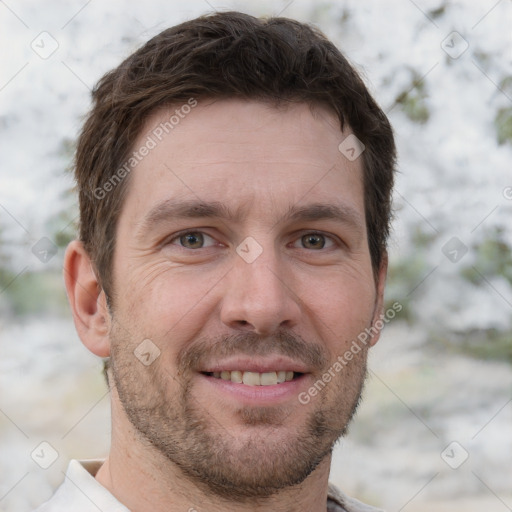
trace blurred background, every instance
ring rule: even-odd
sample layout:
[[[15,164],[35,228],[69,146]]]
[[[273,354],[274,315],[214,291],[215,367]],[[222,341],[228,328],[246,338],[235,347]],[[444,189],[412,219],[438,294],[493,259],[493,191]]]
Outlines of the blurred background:
[[[69,458],[105,457],[109,443],[109,400],[99,361],[82,346],[74,330],[61,276],[64,247],[75,235],[77,208],[70,171],[76,137],[90,104],[90,90],[100,77],[145,41],[167,27],[212,10],[239,10],[256,15],[282,15],[315,24],[339,46],[360,72],[395,128],[400,158],[394,204],[396,217],[390,245],[390,270],[387,294],[388,306],[398,301],[404,308],[387,326],[372,354],[365,399],[347,437],[335,449],[331,480],[350,494],[390,511],[512,511],[512,55],[512,4],[509,0],[469,2],[440,0],[352,1],[232,1],[210,0],[125,2],[0,0],[0,6],[0,382],[0,511],[27,512],[49,497],[61,481]]]

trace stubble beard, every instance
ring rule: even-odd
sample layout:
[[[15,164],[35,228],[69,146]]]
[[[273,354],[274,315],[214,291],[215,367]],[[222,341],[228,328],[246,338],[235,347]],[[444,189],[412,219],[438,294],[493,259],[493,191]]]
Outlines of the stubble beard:
[[[311,408],[303,425],[294,425],[292,407],[246,407],[235,410],[236,424],[242,424],[244,432],[233,431],[233,421],[216,417],[209,413],[207,404],[194,395],[193,372],[186,368],[200,357],[201,352],[210,352],[206,347],[237,347],[237,353],[259,352],[269,354],[277,346],[283,348],[279,353],[288,355],[306,344],[294,335],[284,334],[263,345],[254,344],[256,335],[246,333],[215,344],[205,342],[196,346],[196,351],[185,356],[176,375],[170,375],[162,356],[149,367],[142,365],[127,348],[127,339],[118,338],[114,328],[112,334],[112,372],[113,382],[125,413],[142,443],[151,445],[200,489],[224,499],[240,501],[265,499],[284,489],[297,485],[304,481],[331,452],[336,441],[345,434],[349,423],[359,405],[366,376],[367,350],[363,351],[346,366],[338,380],[327,384],[310,403],[298,406]],[[321,376],[327,367],[325,355],[317,352],[316,365],[322,365],[317,377]]]

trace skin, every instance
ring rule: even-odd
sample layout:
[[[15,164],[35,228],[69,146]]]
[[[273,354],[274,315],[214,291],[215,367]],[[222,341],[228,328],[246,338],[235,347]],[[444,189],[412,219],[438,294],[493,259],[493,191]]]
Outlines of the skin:
[[[365,222],[361,157],[352,162],[339,153],[338,146],[351,130],[340,131],[338,119],[324,108],[295,103],[282,108],[254,101],[225,100],[200,102],[133,170],[118,225],[113,267],[113,309],[109,310],[89,257],[78,240],[71,243],[65,255],[66,285],[78,333],[89,350],[101,357],[111,356],[112,444],[109,456],[95,478],[134,512],[169,510],[228,510],[325,511],[332,445],[344,433],[359,400],[366,369],[367,348],[377,342],[378,335],[305,406],[297,399],[300,392],[307,391],[362,332],[380,316],[387,262],[385,257],[375,279],[369,252]],[[234,394],[201,371],[247,365],[248,361],[301,370],[302,375],[278,400],[249,387],[249,396]],[[231,218],[206,217],[182,218],[164,211],[148,216],[157,204],[182,201],[217,202],[237,213]],[[315,203],[341,206],[343,218],[287,218],[290,208],[308,207]],[[153,363],[146,366],[134,356],[134,349],[147,338],[160,353]],[[133,148],[140,147],[158,124],[169,117],[169,111],[159,111],[150,118]],[[256,259],[249,263],[241,257],[240,247]],[[195,235],[180,238],[184,230],[195,231]]]

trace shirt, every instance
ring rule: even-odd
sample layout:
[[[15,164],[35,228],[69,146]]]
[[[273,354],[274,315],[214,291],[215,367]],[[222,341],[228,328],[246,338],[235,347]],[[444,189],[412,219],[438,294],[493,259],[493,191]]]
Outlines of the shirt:
[[[48,501],[36,509],[34,512],[99,512],[131,512],[122,504],[104,487],[94,478],[103,462],[102,460],[89,460],[83,461],[71,460],[66,471],[65,480]],[[329,483],[328,497],[326,511],[331,512],[384,512],[347,496]]]

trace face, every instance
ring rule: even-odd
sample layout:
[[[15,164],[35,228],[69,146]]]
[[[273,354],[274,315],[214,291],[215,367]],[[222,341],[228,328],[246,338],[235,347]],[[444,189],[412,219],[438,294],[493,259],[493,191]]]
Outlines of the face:
[[[340,132],[338,119],[328,111],[300,104],[277,108],[263,103],[227,100],[199,103],[133,170],[120,219],[113,264],[114,300],[111,340],[113,380],[122,408],[142,443],[149,443],[185,474],[220,496],[240,499],[270,496],[278,490],[301,482],[328,456],[336,439],[343,434],[358,402],[365,377],[367,348],[362,350],[319,391],[308,403],[301,399],[379,313],[380,295],[372,270],[365,224],[361,158],[349,162],[337,148],[348,133]],[[141,147],[154,128],[171,116],[168,111],[154,114],[133,148]]]

